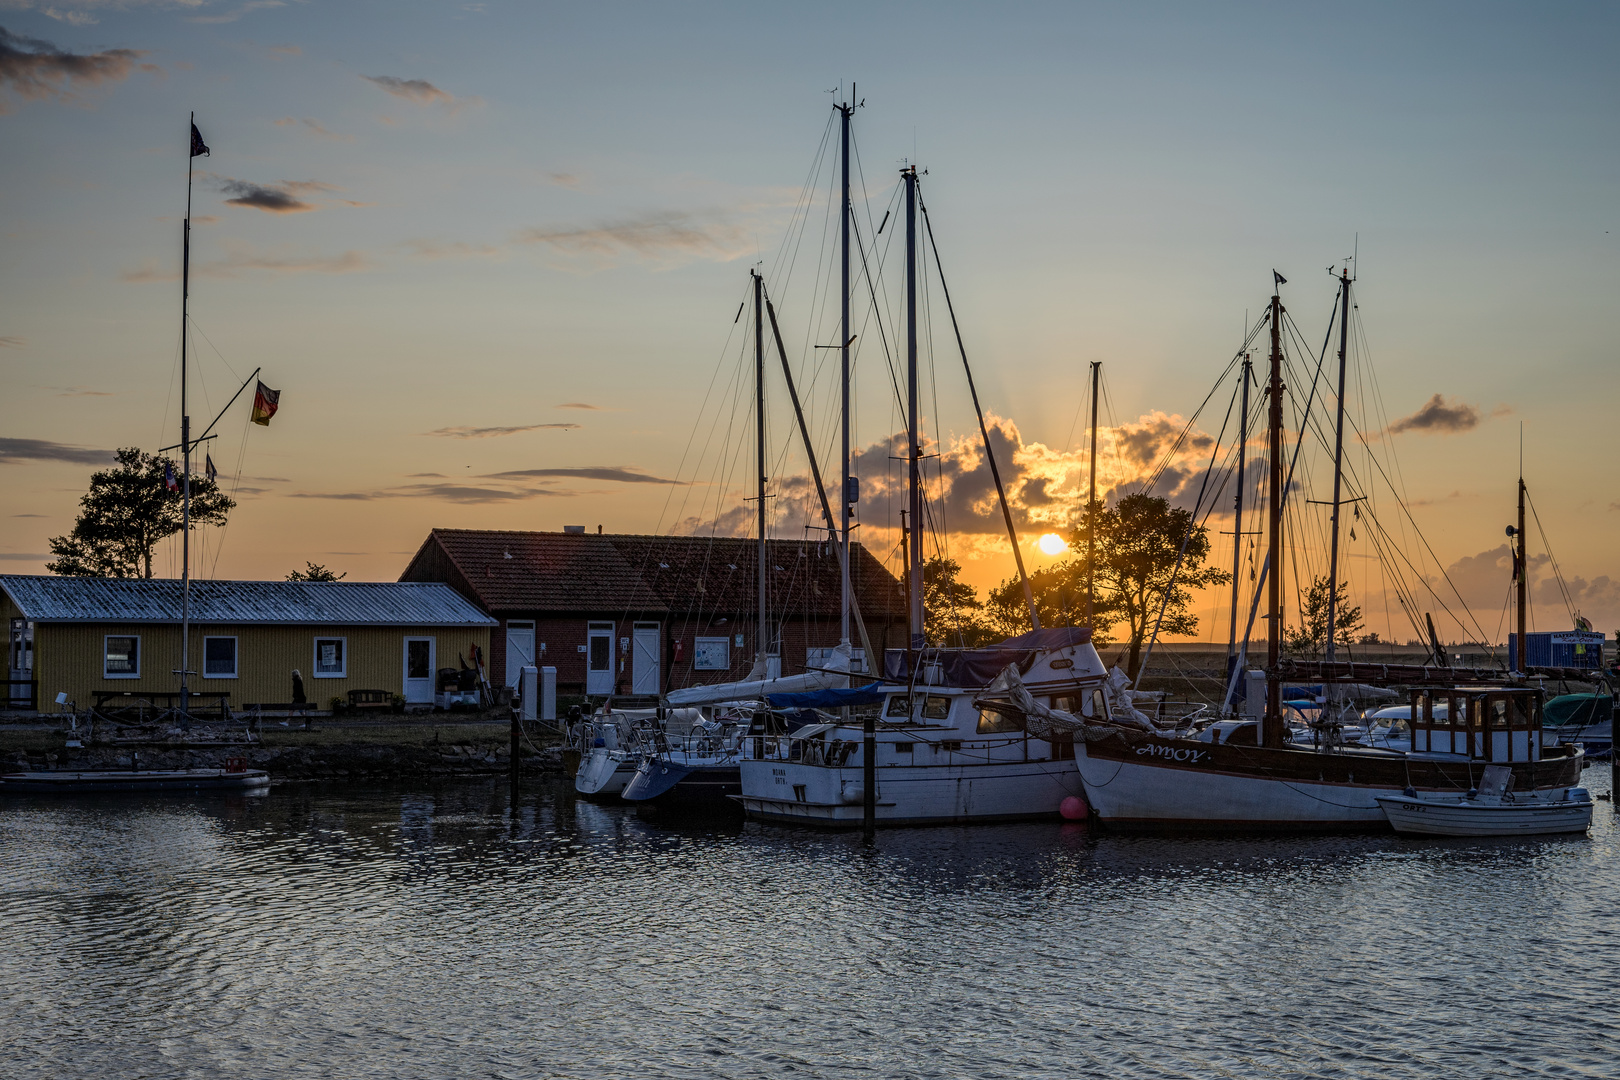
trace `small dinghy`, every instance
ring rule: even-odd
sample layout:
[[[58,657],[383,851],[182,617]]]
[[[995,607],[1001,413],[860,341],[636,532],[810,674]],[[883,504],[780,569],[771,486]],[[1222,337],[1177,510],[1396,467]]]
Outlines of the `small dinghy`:
[[[1511,769],[1505,766],[1487,766],[1479,788],[1463,796],[1419,795],[1409,788],[1401,796],[1375,796],[1395,831],[1405,834],[1437,836],[1497,836],[1562,834],[1586,832],[1592,822],[1593,802],[1587,790],[1578,786],[1516,795],[1511,790],[1514,778]]]
[[[112,792],[185,791],[208,789],[254,789],[269,786],[269,774],[263,770],[215,768],[168,770],[138,770],[56,771],[21,772],[0,775],[0,794],[20,793],[33,794],[70,794]]]

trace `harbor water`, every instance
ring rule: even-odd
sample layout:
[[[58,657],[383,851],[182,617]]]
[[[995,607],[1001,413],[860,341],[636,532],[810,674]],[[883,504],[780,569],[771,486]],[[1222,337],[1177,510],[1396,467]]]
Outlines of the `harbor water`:
[[[724,822],[675,825],[577,801],[557,782],[526,785],[514,803],[501,783],[361,789],[278,787],[267,794],[0,800],[0,1075],[10,1078],[487,1077],[1257,1077],[1612,1076],[1620,1071],[1620,837],[1611,803],[1600,800],[1588,837],[1424,841],[1396,837],[1179,839],[1108,836],[1063,823],[882,832],[875,841]],[[1608,792],[1606,767],[1585,773],[1593,792]]]

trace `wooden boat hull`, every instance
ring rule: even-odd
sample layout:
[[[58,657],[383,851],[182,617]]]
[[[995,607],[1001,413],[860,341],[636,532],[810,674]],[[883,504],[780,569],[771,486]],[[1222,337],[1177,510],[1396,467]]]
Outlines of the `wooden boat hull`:
[[[1519,802],[1481,803],[1464,799],[1433,799],[1381,796],[1377,799],[1396,832],[1415,835],[1466,837],[1551,835],[1585,832],[1591,826],[1593,802],[1524,800]]]
[[[1391,826],[1376,796],[1399,796],[1405,788],[1455,795],[1476,786],[1483,764],[1452,755],[1409,755],[1352,749],[1328,753],[1302,748],[1271,749],[1248,745],[1226,745],[1132,733],[1077,744],[1077,762],[1095,818],[1106,827],[1132,831],[1237,831],[1296,832],[1388,831]],[[1518,791],[1577,785],[1584,757],[1578,748],[1548,749],[1540,762],[1512,764]]]
[[[112,792],[187,791],[211,789],[230,789],[243,790],[263,788],[269,785],[269,774],[262,770],[229,771],[222,769],[186,769],[182,770],[102,771],[54,771],[19,773],[0,775],[0,793],[47,794],[70,794]]]

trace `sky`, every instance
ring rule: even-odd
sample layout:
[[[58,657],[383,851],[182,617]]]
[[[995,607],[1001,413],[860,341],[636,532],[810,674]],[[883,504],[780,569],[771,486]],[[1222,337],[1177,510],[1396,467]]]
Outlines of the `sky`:
[[[897,541],[899,415],[882,346],[898,347],[898,223],[875,235],[904,164],[917,164],[954,304],[1032,566],[1049,563],[1036,539],[1063,528],[1083,492],[1087,365],[1101,360],[1107,389],[1098,466],[1105,497],[1141,484],[1205,398],[1271,296],[1273,268],[1313,369],[1335,301],[1334,270],[1354,254],[1357,333],[1346,405],[1376,447],[1350,453],[1370,478],[1374,453],[1406,498],[1378,503],[1378,519],[1406,554],[1378,557],[1365,527],[1344,549],[1345,574],[1372,630],[1409,638],[1385,565],[1398,560],[1460,611],[1444,572],[1474,612],[1442,635],[1504,640],[1505,548],[1521,458],[1543,532],[1532,531],[1535,626],[1566,628],[1565,596],[1604,631],[1620,628],[1620,484],[1612,479],[1620,125],[1620,11],[1603,4],[1235,4],[579,4],[0,0],[0,372],[0,571],[43,573],[48,538],[69,532],[90,473],[118,446],[156,449],[178,441],[181,223],[186,207],[186,114],[193,112],[212,154],[195,159],[189,381],[193,424],[204,426],[254,368],[283,398],[270,427],[249,426],[244,398],[221,420],[209,452],[239,504],[228,527],[199,538],[199,574],[274,579],[315,560],[360,579],[393,580],[432,527],[746,532],[751,514],[751,331],[737,314],[757,265],[776,301],[815,437],[830,469],[837,422],[833,321],[826,211],[832,159],[822,153],[834,101],[857,85],[858,207],[884,317],[859,325],[852,434],[864,486],[859,537],[887,558]],[[1012,573],[937,280],[927,295],[923,424],[951,553],[980,588]],[[779,371],[768,402],[774,534],[800,537],[815,519]],[[1232,382],[1197,420],[1163,492],[1191,506]],[[1229,598],[1201,596],[1201,638],[1224,637]],[[1229,492],[1207,522],[1231,562]],[[1326,499],[1320,448],[1307,447],[1309,499]],[[1299,536],[1320,548],[1321,509],[1304,507]],[[157,570],[179,572],[171,544]]]

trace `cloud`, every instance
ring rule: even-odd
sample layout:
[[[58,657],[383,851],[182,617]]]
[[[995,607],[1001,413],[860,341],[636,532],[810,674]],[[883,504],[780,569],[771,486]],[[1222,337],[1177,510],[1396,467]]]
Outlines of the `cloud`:
[[[301,125],[318,137],[326,140],[344,142],[355,142],[355,136],[348,134],[343,134],[332,132],[315,119],[307,117],[300,121],[290,116],[274,121],[275,126],[294,126]]]
[[[582,227],[529,228],[518,233],[516,239],[519,243],[544,245],[567,255],[589,257],[610,263],[626,256],[657,262],[683,261],[702,259],[725,262],[741,257],[753,249],[747,229],[721,220],[703,220],[685,212],[668,211],[635,218]]]
[[[309,273],[328,274],[343,274],[365,272],[373,269],[373,265],[364,253],[351,250],[332,256],[293,253],[284,249],[271,252],[258,251],[241,242],[227,242],[225,257],[192,265],[193,276],[221,278],[235,278],[246,272],[259,271],[285,275]],[[123,272],[119,277],[127,283],[143,284],[178,280],[178,269],[165,269],[156,260],[148,259],[135,269]]]
[[[558,467],[508,471],[492,474],[489,479],[513,479],[576,478],[631,483],[667,484],[688,483],[650,475],[637,469],[626,467]]]
[[[0,553],[0,560],[13,561],[28,561],[32,562],[43,561],[52,557],[50,555],[41,553]]]
[[[405,79],[383,75],[378,76],[362,75],[362,77],[392,95],[425,107],[440,103],[455,112],[468,105],[481,104],[481,99],[474,97],[458,98],[423,79]]]
[[[602,407],[580,402],[565,403],[555,406],[555,408],[597,411],[603,411]]]
[[[125,49],[112,49],[92,54],[77,54],[60,49],[49,42],[11,34],[0,26],[0,85],[24,100],[56,100],[67,103],[80,103],[70,86],[92,86],[123,81],[137,68],[148,71],[160,70],[154,65],[137,63],[145,51]],[[0,114],[10,112],[9,104],[0,98]]]
[[[95,390],[85,387],[54,387],[47,387],[58,392],[56,396],[65,397],[85,397],[116,396],[110,392]]]
[[[286,181],[272,185],[263,185],[248,181],[219,177],[221,190],[232,197],[226,200],[227,204],[257,209],[278,214],[310,212],[320,209],[318,205],[303,201],[302,196],[317,192],[341,190],[336,186],[316,181]]]
[[[21,337],[11,336],[0,336],[0,348],[22,348],[26,346],[26,339]]]
[[[250,0],[236,10],[212,15],[202,15],[186,17],[185,21],[198,24],[223,24],[233,22],[256,10],[285,7],[285,0]]]
[[[286,45],[284,46],[272,46],[268,51],[273,55],[297,56],[301,55],[302,51],[300,47],[295,45]]]
[[[1390,424],[1389,433],[1396,434],[1412,431],[1446,434],[1466,432],[1480,424],[1481,416],[1477,408],[1462,402],[1447,403],[1442,394],[1437,393],[1412,415],[1398,419]]]
[[[41,13],[50,18],[75,26],[82,27],[96,24],[100,21],[95,17],[85,12],[72,10],[64,11],[51,7],[41,9]]]
[[[433,260],[495,257],[504,254],[504,248],[490,245],[472,245],[462,242],[443,243],[427,240],[409,240],[404,245],[416,257]]]
[[[7,437],[0,437],[0,463],[16,463],[27,460],[57,461],[78,464],[104,465],[112,463],[115,459],[113,452],[72,446],[44,440]]]
[[[453,482],[439,483],[423,483],[399,486],[374,492],[296,493],[291,497],[297,498],[342,501],[368,501],[397,498],[436,499],[459,504],[492,504],[516,502],[543,496],[573,496],[574,492],[533,487],[520,489],[487,487]]]
[[[429,436],[463,439],[476,439],[496,437],[542,429],[579,429],[581,425],[573,423],[547,423],[530,425],[478,427],[462,426],[441,428],[421,434]]]
[[[14,518],[44,518],[48,515],[32,513],[21,513],[10,515]]]
[[[578,189],[582,182],[580,177],[575,174],[562,172],[553,172],[548,174],[549,181],[557,186],[572,189]]]

